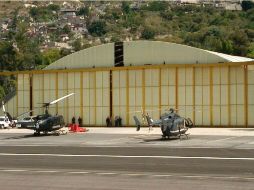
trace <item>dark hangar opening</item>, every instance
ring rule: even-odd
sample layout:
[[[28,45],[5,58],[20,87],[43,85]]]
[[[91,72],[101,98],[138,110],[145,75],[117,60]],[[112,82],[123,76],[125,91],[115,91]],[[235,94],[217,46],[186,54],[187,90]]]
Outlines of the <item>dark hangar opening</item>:
[[[124,62],[123,47],[123,42],[115,42],[114,47],[114,66],[116,67],[120,67],[124,66]]]

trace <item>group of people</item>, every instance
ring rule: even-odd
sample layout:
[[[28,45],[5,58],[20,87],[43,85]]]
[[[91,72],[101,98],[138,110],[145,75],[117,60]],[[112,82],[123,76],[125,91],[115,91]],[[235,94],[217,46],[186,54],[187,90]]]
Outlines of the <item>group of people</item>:
[[[114,122],[114,126],[117,127],[122,126],[122,118],[119,116],[115,116]],[[106,123],[107,127],[109,127],[113,126],[113,118],[108,116],[106,119]]]
[[[119,116],[115,116],[114,121],[114,126],[117,127],[122,126],[122,118]],[[113,126],[113,121],[112,117],[109,117],[109,115],[106,119],[106,123],[107,127]],[[83,121],[82,119],[79,115],[78,122],[79,126],[81,126],[84,124],[82,123]],[[72,124],[76,124],[76,119],[74,115],[72,118]]]
[[[81,117],[79,115],[78,122],[79,126],[82,126],[82,122],[83,122]],[[72,118],[72,124],[75,124],[76,123],[76,119],[74,115]]]

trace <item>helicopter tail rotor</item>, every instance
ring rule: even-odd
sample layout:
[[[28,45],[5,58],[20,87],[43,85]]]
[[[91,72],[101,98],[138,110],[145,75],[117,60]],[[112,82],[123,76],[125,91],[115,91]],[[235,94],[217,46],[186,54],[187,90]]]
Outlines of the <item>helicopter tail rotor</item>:
[[[192,128],[194,126],[192,120],[189,118],[185,118],[184,121],[186,126],[190,128]]]
[[[136,129],[138,132],[140,130],[141,124],[137,117],[135,116],[133,116],[133,118],[135,122],[137,128]]]

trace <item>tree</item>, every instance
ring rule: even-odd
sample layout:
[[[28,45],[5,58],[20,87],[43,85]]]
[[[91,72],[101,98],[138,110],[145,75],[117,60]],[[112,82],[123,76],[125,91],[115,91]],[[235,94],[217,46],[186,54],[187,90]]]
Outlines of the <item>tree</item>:
[[[142,33],[141,36],[141,38],[146,39],[153,39],[155,35],[154,29],[153,31],[151,28],[145,28]]]
[[[74,47],[74,51],[78,51],[82,49],[81,40],[80,39],[76,39],[73,43],[72,46]]]
[[[60,51],[61,50],[55,49],[50,49],[46,50],[44,53],[43,51],[44,65],[48,65],[52,63],[61,58]]]
[[[253,2],[249,0],[245,1],[242,1],[241,5],[243,10],[246,11],[250,9],[254,8],[254,2]]]
[[[3,87],[4,86],[0,86],[0,100],[2,100],[5,96],[5,91]]]
[[[71,33],[71,30],[69,26],[67,25],[64,26],[62,31],[64,32],[62,33],[69,34]]]
[[[106,32],[106,25],[105,21],[104,21],[98,20],[100,21],[95,21],[91,23],[88,27],[88,31],[94,36],[101,36],[105,34]]]
[[[148,8],[146,8],[150,11],[163,11],[167,10],[169,5],[168,2],[162,1],[152,1],[151,3],[150,1]]]
[[[220,50],[224,53],[228,54],[232,54],[234,50],[232,41],[227,40],[223,40],[222,43],[222,50]]]
[[[0,42],[0,67],[1,71],[6,70],[12,71],[16,70],[17,66],[16,58],[17,54],[17,53],[11,42],[7,42],[3,41],[4,42]]]
[[[60,54],[61,58],[70,54],[71,54],[71,50],[64,48],[63,47],[60,51]]]
[[[121,7],[124,14],[129,14],[131,10],[129,4],[129,2],[123,1],[122,3],[122,7]]]
[[[60,6],[55,4],[50,4],[50,6],[49,4],[47,8],[50,10],[55,11],[59,11],[60,10]]]
[[[82,7],[78,10],[77,15],[88,16],[90,12],[89,8],[87,7]]]
[[[248,49],[247,56],[254,59],[254,42],[252,42],[249,47]]]

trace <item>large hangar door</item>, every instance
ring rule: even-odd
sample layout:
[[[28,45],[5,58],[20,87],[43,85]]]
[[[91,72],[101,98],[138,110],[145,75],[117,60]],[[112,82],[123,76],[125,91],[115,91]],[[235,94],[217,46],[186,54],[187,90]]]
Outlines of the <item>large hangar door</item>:
[[[66,73],[58,73],[57,78],[58,82],[57,86],[58,93],[58,97],[62,97],[66,95],[68,92],[68,74]],[[59,115],[63,115],[64,118],[66,123],[69,123],[70,120],[68,116],[68,99],[63,101],[58,102],[57,107],[58,113]]]
[[[97,71],[96,74],[96,85],[95,98],[96,100],[95,105],[96,103],[95,110],[95,117],[96,115],[95,125],[99,125],[100,126],[105,125],[106,121],[106,118],[109,116],[110,112],[110,72],[108,71]]]
[[[43,93],[43,103],[46,102],[44,103],[50,102],[56,99],[57,99],[56,94],[56,74],[54,73],[45,73],[43,78],[44,82],[43,81],[44,86]],[[49,106],[49,113],[53,115],[57,114],[56,113],[56,104]]]
[[[83,72],[83,111],[83,124],[88,125],[94,125],[95,123],[95,84],[95,72]]]
[[[211,95],[210,86],[210,72],[209,67],[196,67],[195,70],[195,111],[195,119],[194,121],[195,125],[199,125],[200,126],[204,125],[209,126],[211,122],[210,113],[210,93]]]
[[[40,107],[44,101],[44,74],[34,74],[33,77],[33,89],[32,87],[33,93],[33,109],[35,109],[33,113],[34,115],[41,114],[43,113],[43,109],[41,108]]]
[[[18,90],[17,92],[18,98],[18,115],[23,114],[21,113],[27,112],[30,108],[30,79],[29,74],[18,74],[17,86]]]
[[[109,116],[110,112],[110,99],[109,92],[110,94],[109,78],[110,74],[109,71],[97,71],[95,72],[83,72],[83,85],[83,98],[83,124],[88,125],[95,125],[100,126],[105,125],[106,121],[106,117]]]
[[[231,125],[236,126],[244,126],[245,123],[244,118],[245,120],[244,101],[244,95],[245,91],[244,86],[244,68],[243,66],[237,67],[230,67],[230,113]]]
[[[176,68],[163,68],[165,69],[161,69],[161,110],[162,108],[161,113],[165,112],[163,111],[170,108],[176,108]]]
[[[138,115],[138,114],[134,112],[139,111],[140,111],[142,106],[143,106],[143,81],[144,83],[143,74],[143,70],[129,70],[128,85],[129,83],[129,91],[128,95],[129,101],[129,125],[135,125],[135,123],[133,119],[133,115]],[[142,116],[139,113],[140,117]]]
[[[68,117],[69,123],[74,115],[75,119],[76,117],[76,123],[79,116],[81,116],[80,109],[81,105],[80,100],[80,88],[81,74],[78,72],[70,72],[72,73],[68,73],[68,90],[67,94],[74,93],[75,93],[74,95],[70,97],[66,100],[64,100],[68,102]]]
[[[248,125],[253,126],[254,126],[254,119],[253,115],[254,111],[254,97],[253,99],[254,95],[254,70],[253,66],[248,66]]]
[[[178,113],[182,116],[188,118],[190,118],[193,122],[193,113],[195,110],[194,111],[193,100],[194,95],[193,88],[193,68],[189,67],[182,67],[177,69],[178,75],[177,73],[178,87],[178,93],[177,91],[178,99]]]
[[[160,70],[158,69],[145,69],[144,76],[145,74],[145,79],[144,83],[145,87],[145,104],[144,109],[145,113],[148,113],[152,118],[157,119],[160,117],[160,109],[159,111],[160,105],[159,89],[160,79]]]
[[[113,71],[112,74],[112,97],[113,117],[118,116],[120,116],[122,119],[122,124],[124,125],[128,124],[127,117],[128,113],[129,114],[127,110],[127,83],[128,71],[123,71],[119,70],[121,71]]]

